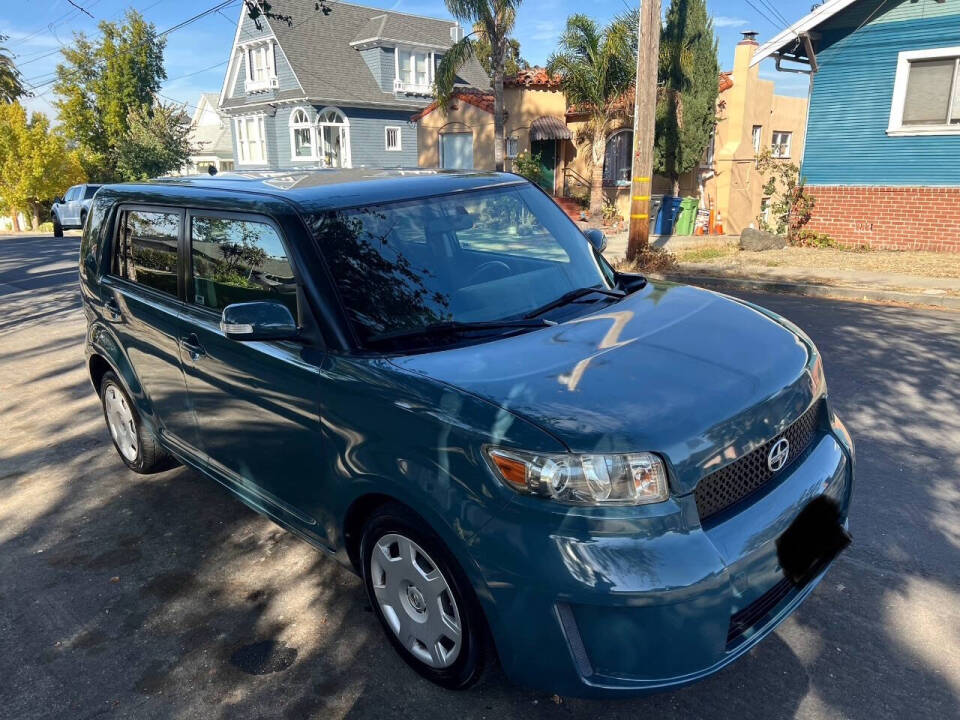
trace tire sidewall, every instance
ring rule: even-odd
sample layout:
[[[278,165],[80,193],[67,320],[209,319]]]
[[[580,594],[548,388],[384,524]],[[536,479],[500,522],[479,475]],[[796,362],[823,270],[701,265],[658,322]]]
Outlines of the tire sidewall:
[[[449,689],[462,689],[472,684],[479,676],[484,664],[485,626],[479,605],[472,588],[456,560],[439,537],[421,520],[401,506],[389,506],[389,508],[378,512],[369,520],[364,530],[361,547],[362,578],[370,605],[390,642],[407,664],[426,679]],[[461,651],[453,665],[440,669],[430,667],[414,656],[400,641],[385,620],[374,591],[370,574],[370,562],[373,549],[380,538],[389,533],[404,535],[422,547],[431,557],[446,579],[458,608],[461,622]]]
[[[54,213],[52,217],[53,229],[53,233],[54,237],[63,237],[63,228],[57,213]]]
[[[139,473],[144,473],[144,455],[143,451],[144,445],[142,425],[139,414],[129,395],[117,376],[112,372],[108,372],[103,376],[100,386],[101,407],[107,427],[110,438],[121,460],[132,470]],[[137,455],[134,461],[128,460],[118,447],[110,430],[109,419],[107,415],[105,396],[107,389],[111,386],[116,387],[123,396],[133,415],[137,437]]]

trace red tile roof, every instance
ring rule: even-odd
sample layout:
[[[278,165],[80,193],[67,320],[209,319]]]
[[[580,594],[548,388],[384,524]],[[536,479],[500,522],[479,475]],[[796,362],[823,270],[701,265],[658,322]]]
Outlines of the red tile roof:
[[[560,90],[560,76],[550,75],[544,67],[533,67],[525,69],[520,69],[516,75],[504,79],[505,86],[514,86],[535,89]]]
[[[453,94],[453,101],[451,101],[451,106],[458,100],[472,105],[492,114],[494,111],[494,94],[488,91],[483,91],[472,88],[457,89]],[[439,108],[439,103],[435,101],[410,118],[410,122],[416,122]]]

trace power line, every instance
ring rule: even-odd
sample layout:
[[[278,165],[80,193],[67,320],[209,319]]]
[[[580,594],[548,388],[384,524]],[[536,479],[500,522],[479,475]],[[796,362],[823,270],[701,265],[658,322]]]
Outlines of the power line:
[[[771,0],[758,0],[762,5],[770,11],[774,18],[781,22],[786,26],[791,25]]]
[[[779,30],[780,26],[777,22],[770,19],[768,15],[750,0],[744,0],[747,4],[773,27]]]

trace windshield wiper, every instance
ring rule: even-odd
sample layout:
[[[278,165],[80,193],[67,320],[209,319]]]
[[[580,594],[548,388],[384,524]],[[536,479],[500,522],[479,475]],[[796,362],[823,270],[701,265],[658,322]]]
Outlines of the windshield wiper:
[[[556,299],[526,314],[524,317],[529,319],[537,317],[554,309],[570,303],[580,298],[590,294],[596,293],[619,299],[625,296],[626,293],[621,290],[616,290],[600,287],[585,287],[572,290],[565,293]]]
[[[455,321],[440,322],[427,325],[419,328],[407,329],[377,333],[368,337],[366,341],[375,343],[400,339],[419,338],[426,338],[475,331],[508,329],[537,328],[556,325],[554,321],[532,318],[522,318],[524,319],[467,322]]]

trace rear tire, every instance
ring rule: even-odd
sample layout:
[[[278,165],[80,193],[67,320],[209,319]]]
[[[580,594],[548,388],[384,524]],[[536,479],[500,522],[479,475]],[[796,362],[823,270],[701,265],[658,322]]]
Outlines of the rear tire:
[[[427,680],[449,689],[464,689],[477,682],[490,653],[489,633],[480,605],[466,576],[438,535],[430,529],[422,519],[400,504],[390,503],[378,509],[367,521],[361,541],[361,559],[364,583],[370,604],[390,642],[408,665]]]
[[[58,217],[55,213],[52,218],[53,226],[53,236],[58,238],[63,237],[63,228]]]
[[[103,376],[100,386],[100,394],[105,420],[115,447],[124,463],[133,471],[142,474],[148,474],[163,471],[176,465],[176,461],[159,443],[153,433],[144,426],[138,413],[126,390],[114,372],[108,371]]]

